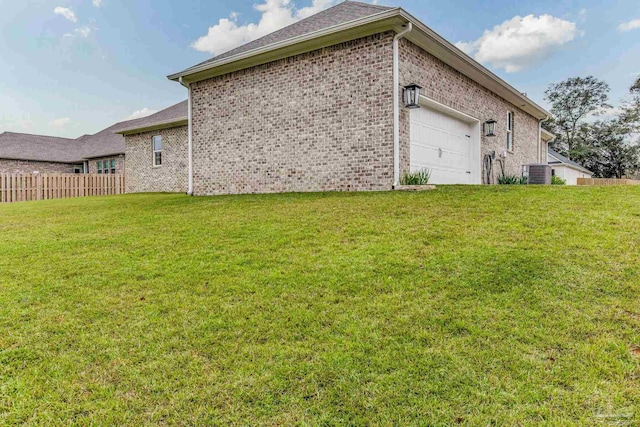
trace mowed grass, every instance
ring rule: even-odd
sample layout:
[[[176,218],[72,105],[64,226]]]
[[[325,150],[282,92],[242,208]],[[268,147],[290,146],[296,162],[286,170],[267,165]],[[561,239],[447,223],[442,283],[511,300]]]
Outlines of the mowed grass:
[[[639,425],[640,417],[640,188],[517,187],[444,187],[428,192],[294,194],[209,197],[151,194],[19,203],[0,207],[0,425],[330,425],[421,426]]]

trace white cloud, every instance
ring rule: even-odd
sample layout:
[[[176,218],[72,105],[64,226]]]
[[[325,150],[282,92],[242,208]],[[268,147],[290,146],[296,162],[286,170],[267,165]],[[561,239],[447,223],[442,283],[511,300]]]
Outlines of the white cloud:
[[[83,26],[75,29],[72,33],[68,33],[64,34],[64,37],[76,37],[76,36],[84,38],[88,38],[91,33],[93,30],[93,28],[89,26]]]
[[[53,120],[49,122],[49,126],[59,129],[63,128],[71,122],[71,119],[67,117],[63,118],[61,118]]]
[[[636,19],[628,22],[622,23],[616,28],[621,32],[631,31],[631,30],[640,28],[640,19]]]
[[[101,7],[102,3],[103,0],[92,0],[93,7],[94,6],[98,8]]]
[[[485,30],[484,34],[476,40],[471,42],[459,42],[455,45],[482,63],[488,63],[497,68],[504,68],[506,72],[516,72],[521,71],[546,58],[563,45],[573,40],[578,33],[576,24],[550,15],[542,15],[538,17],[532,14],[524,17],[517,16],[496,26],[491,30]]]
[[[58,6],[54,10],[54,14],[60,15],[72,22],[77,22],[77,18],[75,14],[71,9]]]
[[[323,10],[333,5],[334,0],[313,0],[311,6],[298,8],[289,0],[264,0],[264,3],[254,5],[254,9],[262,13],[259,23],[250,23],[238,26],[238,14],[234,12],[227,18],[220,19],[218,23],[208,28],[208,33],[191,44],[194,49],[216,55],[220,54],[310,16]]]
[[[146,107],[143,108],[135,111],[125,119],[127,120],[131,120],[149,116],[158,112],[158,110],[153,110]]]

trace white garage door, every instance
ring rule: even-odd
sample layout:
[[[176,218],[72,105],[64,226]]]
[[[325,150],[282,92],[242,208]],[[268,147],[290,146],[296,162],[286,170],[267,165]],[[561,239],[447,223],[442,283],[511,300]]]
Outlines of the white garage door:
[[[436,184],[469,184],[474,183],[473,174],[476,169],[472,163],[472,125],[448,114],[428,107],[410,110],[410,166],[412,172],[426,168],[431,171],[430,182]]]

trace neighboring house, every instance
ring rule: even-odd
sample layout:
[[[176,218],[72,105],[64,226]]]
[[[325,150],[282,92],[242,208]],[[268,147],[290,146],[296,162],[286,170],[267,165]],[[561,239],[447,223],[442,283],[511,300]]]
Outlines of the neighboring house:
[[[351,190],[388,190],[399,184],[402,173],[430,168],[434,184],[480,184],[483,180],[483,160],[498,156],[503,159],[506,173],[520,175],[523,165],[546,162],[540,124],[550,114],[402,9],[346,1],[331,8],[169,77],[188,87],[190,111],[187,130],[183,125],[154,129],[129,127],[125,134],[128,159],[136,149],[145,154],[153,150],[154,137],[161,136],[163,151],[186,136],[189,149],[188,192],[195,195],[300,191]],[[149,155],[138,156],[145,165],[127,168],[127,184],[132,191],[161,188],[160,181],[173,178],[174,170],[160,172],[164,163],[154,170]],[[402,99],[403,89],[414,83],[422,87],[416,109]],[[495,121],[494,136],[485,135]],[[498,168],[493,168],[492,183]],[[145,173],[132,174],[141,168]]]
[[[0,133],[0,173],[95,173],[102,174],[125,173],[125,139],[122,135],[115,133],[115,130],[145,122],[150,119],[146,117],[117,123],[93,135],[84,135],[75,139],[45,136],[11,132]],[[184,101],[184,111],[182,115],[186,115],[186,101]],[[166,114],[167,109],[153,115]],[[185,153],[187,148],[185,136],[184,141],[184,147]]]
[[[567,185],[577,185],[577,178],[592,178],[593,173],[579,164],[561,155],[550,148],[548,148],[548,163],[552,168],[552,175],[559,177],[565,180]]]
[[[85,167],[84,162],[78,153],[78,144],[76,140],[70,139],[10,132],[2,132],[0,136],[0,173],[66,173],[83,172]]]

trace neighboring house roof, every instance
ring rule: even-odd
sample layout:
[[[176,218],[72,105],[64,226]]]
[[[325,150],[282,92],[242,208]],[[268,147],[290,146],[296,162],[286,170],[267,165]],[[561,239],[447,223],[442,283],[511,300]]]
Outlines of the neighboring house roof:
[[[181,102],[152,115],[132,121],[121,123],[119,127],[115,124],[111,133],[121,134],[125,135],[135,133],[179,126],[188,124],[188,105],[187,100]]]
[[[0,134],[0,158],[6,159],[25,160],[71,163],[79,159],[78,152],[78,144],[76,140],[72,139],[28,134],[11,132],[4,132]]]
[[[561,164],[581,171],[586,173],[593,174],[593,173],[581,165],[577,163],[558,153],[550,148],[548,148],[548,155],[557,160],[547,162],[551,165],[556,165]]]
[[[398,31],[409,22],[413,25],[413,31],[404,37],[409,40],[473,80],[539,119],[547,118],[551,114],[439,35],[401,8],[392,8],[351,1],[346,1],[268,35],[167,77],[172,80],[181,80],[185,83],[190,83],[221,75],[343,42],[390,30]]]
[[[123,136],[117,133],[118,129],[147,127],[151,124],[163,121],[171,121],[182,117],[186,123],[187,103],[183,101],[148,117],[125,121],[117,123],[92,135],[84,135],[75,139],[45,136],[11,132],[4,132],[0,134],[0,158],[7,159],[68,163],[77,163],[89,159],[117,155],[125,153],[125,140]]]

